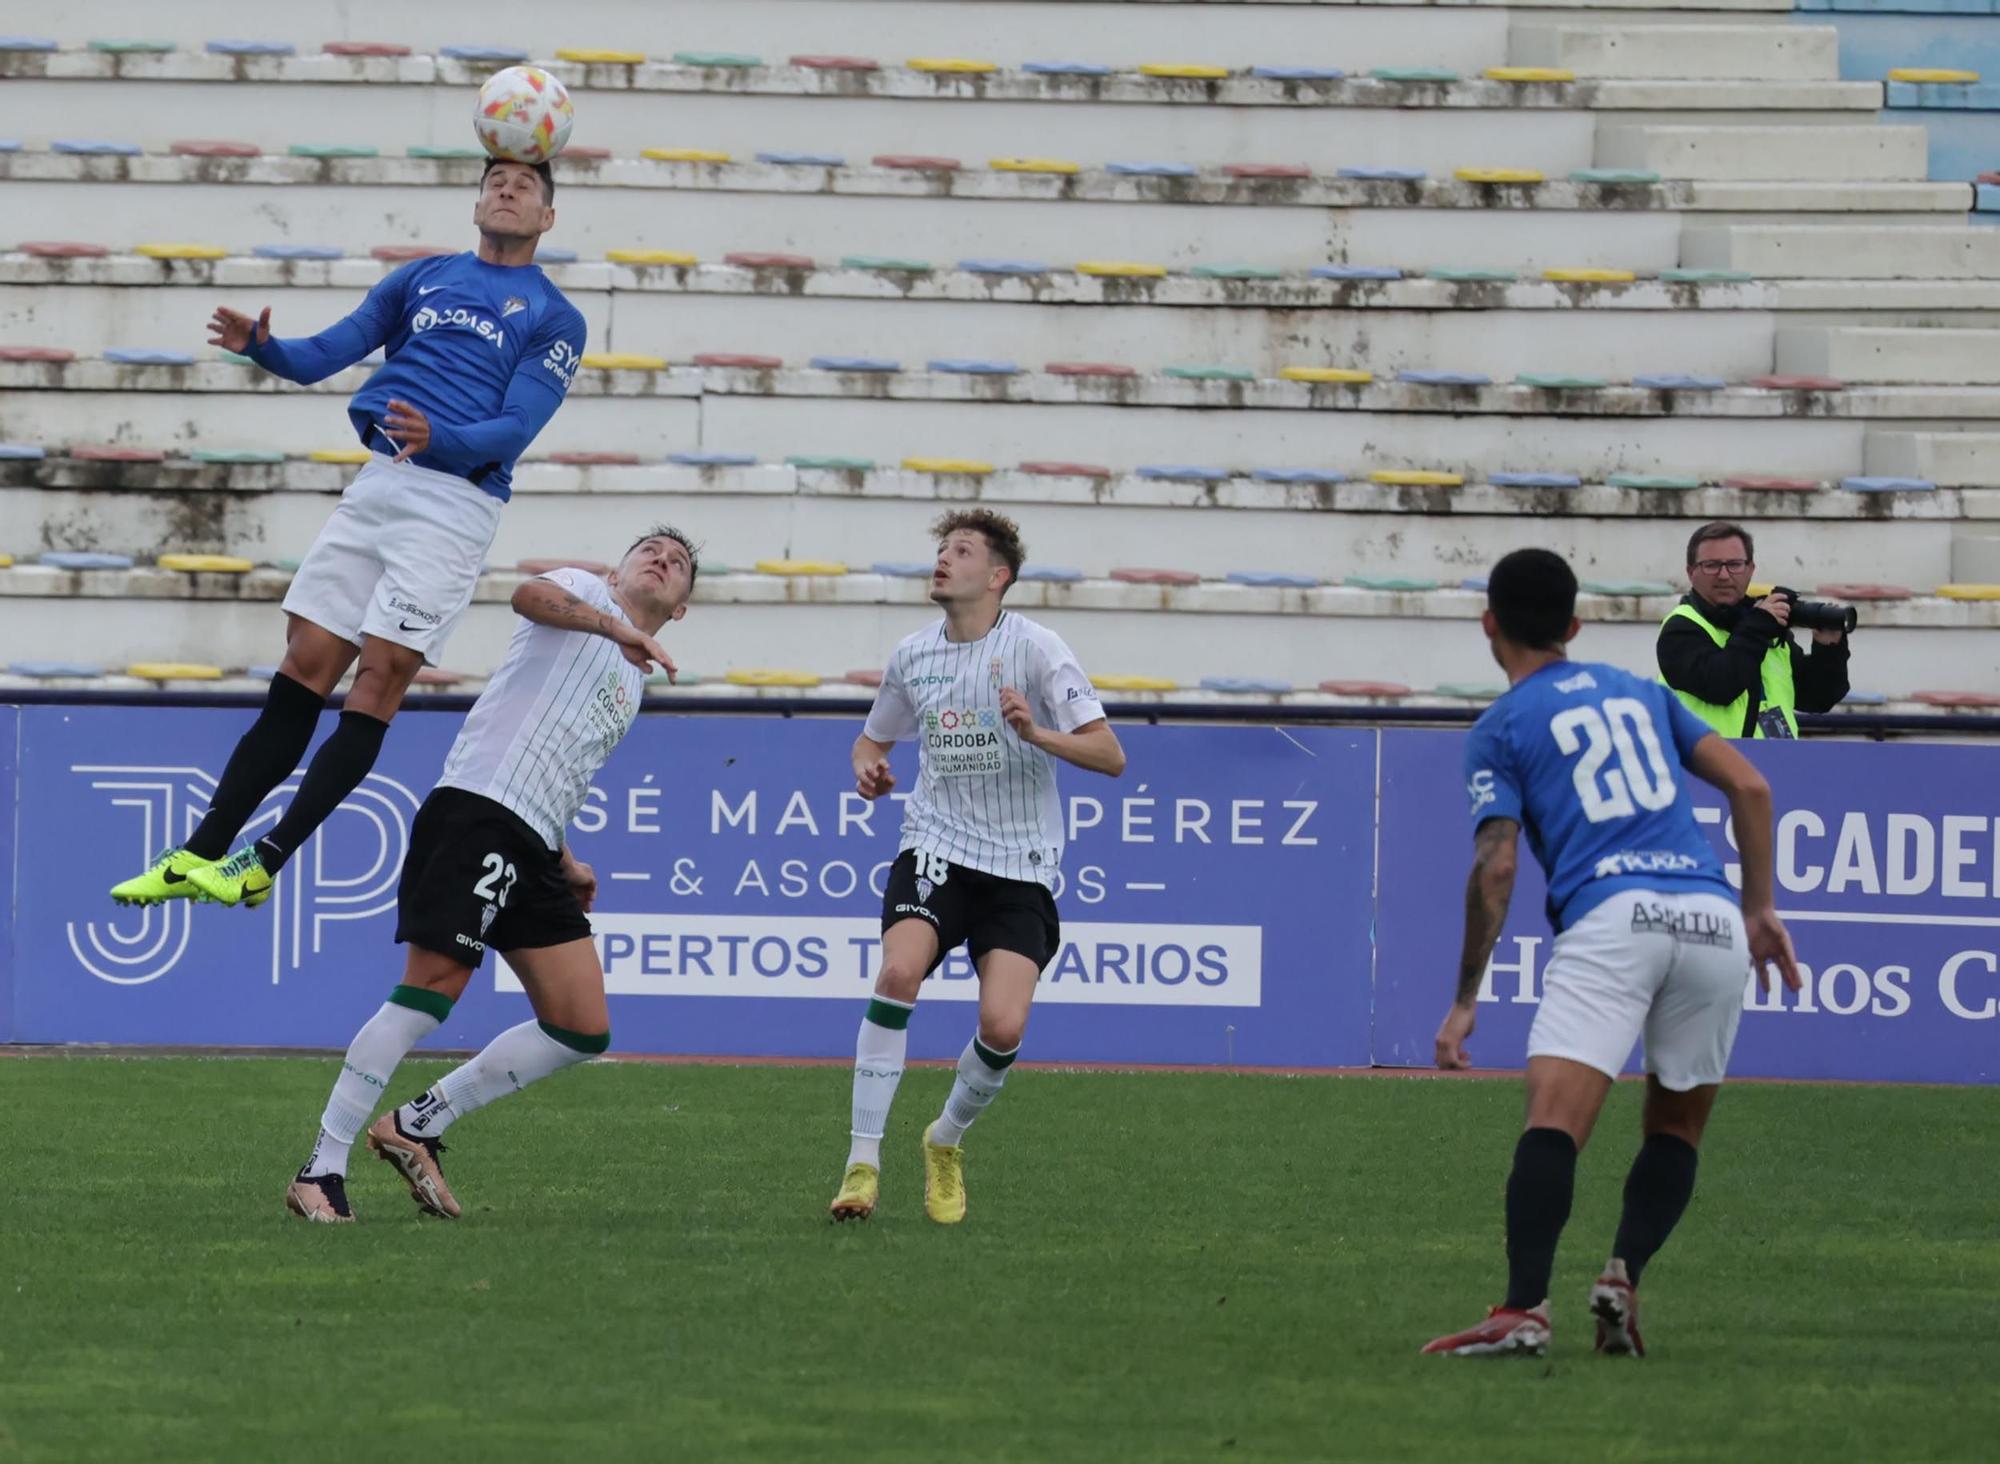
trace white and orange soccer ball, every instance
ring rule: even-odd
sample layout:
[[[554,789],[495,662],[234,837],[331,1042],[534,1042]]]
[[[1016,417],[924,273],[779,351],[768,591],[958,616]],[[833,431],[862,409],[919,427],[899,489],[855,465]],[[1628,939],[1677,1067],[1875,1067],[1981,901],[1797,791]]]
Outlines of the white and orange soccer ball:
[[[574,110],[565,85],[549,72],[533,66],[513,66],[495,73],[480,88],[474,126],[481,145],[492,157],[535,165],[550,160],[566,146],[574,123]]]

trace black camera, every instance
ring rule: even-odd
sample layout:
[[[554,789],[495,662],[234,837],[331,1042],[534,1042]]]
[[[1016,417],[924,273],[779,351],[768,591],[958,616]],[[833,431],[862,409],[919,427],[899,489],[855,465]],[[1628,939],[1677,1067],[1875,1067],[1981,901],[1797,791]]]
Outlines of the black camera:
[[[1784,598],[1791,606],[1789,624],[1793,629],[1835,631],[1852,634],[1858,623],[1858,613],[1855,607],[1832,602],[1803,599],[1795,590],[1777,586],[1770,593],[1770,598]]]

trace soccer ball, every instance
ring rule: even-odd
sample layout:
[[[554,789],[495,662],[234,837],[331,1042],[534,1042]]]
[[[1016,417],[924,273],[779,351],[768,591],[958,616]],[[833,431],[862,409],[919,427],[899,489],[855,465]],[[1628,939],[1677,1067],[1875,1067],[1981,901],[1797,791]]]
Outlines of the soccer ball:
[[[568,142],[575,116],[566,86],[547,71],[531,66],[514,66],[495,73],[480,88],[475,116],[475,130],[482,147],[495,158],[530,164],[544,163],[558,154]]]

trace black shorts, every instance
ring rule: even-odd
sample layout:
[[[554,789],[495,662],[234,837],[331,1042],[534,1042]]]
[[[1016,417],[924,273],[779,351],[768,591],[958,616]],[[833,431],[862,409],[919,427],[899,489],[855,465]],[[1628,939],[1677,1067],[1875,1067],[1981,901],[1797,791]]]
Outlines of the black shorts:
[[[440,786],[429,794],[413,822],[410,845],[399,883],[396,940],[450,957],[470,968],[478,968],[488,947],[500,951],[547,947],[591,937],[591,924],[561,871],[561,859],[526,822],[497,801],[460,789]]]
[[[938,953],[930,968],[933,972],[948,953],[965,943],[975,962],[990,950],[1003,950],[1026,956],[1040,969],[1048,964],[1060,946],[1060,924],[1053,896],[1045,886],[947,863],[939,857],[905,849],[894,861],[887,881],[882,917],[883,931],[908,918],[926,919],[938,934]]]

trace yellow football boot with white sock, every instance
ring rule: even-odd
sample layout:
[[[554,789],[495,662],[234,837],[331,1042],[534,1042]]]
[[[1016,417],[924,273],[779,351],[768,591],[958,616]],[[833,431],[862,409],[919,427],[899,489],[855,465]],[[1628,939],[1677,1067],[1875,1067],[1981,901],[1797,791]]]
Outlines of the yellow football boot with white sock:
[[[933,1143],[930,1130],[927,1126],[922,1142],[925,1177],[925,1210],[930,1220],[942,1224],[957,1224],[966,1217],[968,1207],[962,1172],[962,1146]]]
[[[837,1222],[868,1218],[876,1206],[879,1195],[879,1169],[868,1164],[856,1162],[847,1166],[841,1186],[830,1207],[830,1217]]]

